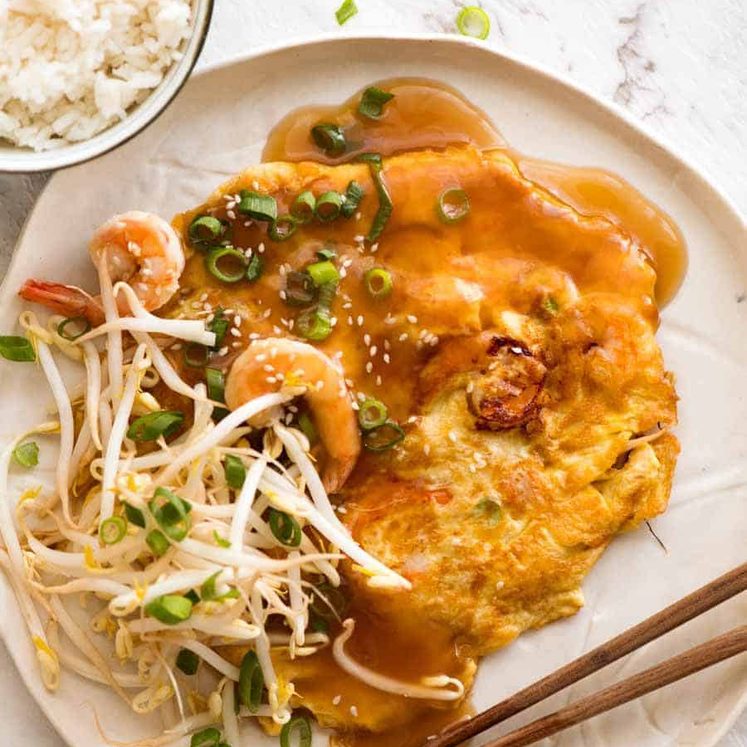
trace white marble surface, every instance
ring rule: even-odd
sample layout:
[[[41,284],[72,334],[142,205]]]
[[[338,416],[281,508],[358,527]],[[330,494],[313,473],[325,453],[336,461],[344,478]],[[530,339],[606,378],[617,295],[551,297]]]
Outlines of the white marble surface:
[[[743,212],[747,211],[747,3],[740,0],[483,0],[493,25],[487,44],[519,54],[567,76],[590,91],[628,109],[656,135],[663,138],[709,175]],[[210,34],[199,66],[225,59],[264,45],[324,32],[345,33],[404,31],[454,32],[454,18],[461,4],[453,0],[357,0],[360,12],[341,30],[333,17],[339,0],[215,0],[216,9]],[[0,700],[5,744],[40,747],[61,747],[62,743],[23,688],[4,649],[0,645]],[[47,176],[0,176],[0,274],[5,270],[22,223]],[[747,747],[747,718],[746,714],[719,747]]]

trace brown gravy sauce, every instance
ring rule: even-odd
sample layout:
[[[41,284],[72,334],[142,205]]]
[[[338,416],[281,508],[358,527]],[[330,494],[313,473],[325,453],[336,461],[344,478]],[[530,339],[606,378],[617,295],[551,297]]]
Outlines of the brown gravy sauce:
[[[366,119],[357,113],[360,91],[338,106],[308,106],[295,110],[282,119],[270,132],[263,154],[263,161],[283,160],[296,162],[307,160],[333,164],[350,160],[360,153],[368,151],[386,155],[427,148],[436,149],[458,144],[470,144],[483,149],[499,148],[509,151],[524,175],[582,214],[602,216],[617,224],[638,241],[657,273],[656,299],[660,307],[671,301],[683,281],[687,266],[687,252],[684,238],[671,217],[622,178],[603,169],[571,166],[532,159],[512,151],[486,114],[468,101],[457,91],[442,83],[416,77],[380,81],[372,84],[395,95],[385,106],[383,116],[377,120]],[[348,142],[354,146],[341,158],[328,158],[316,147],[310,135],[312,127],[321,122],[338,124],[344,129]]]

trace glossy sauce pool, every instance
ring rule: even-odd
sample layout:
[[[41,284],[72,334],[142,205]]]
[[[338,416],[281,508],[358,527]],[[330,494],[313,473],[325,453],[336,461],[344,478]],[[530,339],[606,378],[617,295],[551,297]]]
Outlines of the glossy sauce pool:
[[[264,161],[344,163],[367,151],[387,156],[412,151],[441,149],[451,145],[470,145],[479,149],[504,151],[517,165],[521,174],[585,216],[604,216],[639,244],[657,273],[656,298],[659,307],[672,299],[684,276],[687,263],[684,240],[670,217],[621,178],[604,170],[568,166],[535,160],[512,151],[487,116],[450,87],[420,78],[381,81],[374,85],[394,94],[380,119],[366,119],[357,113],[360,91],[339,106],[309,106],[288,114],[271,132],[262,156]],[[347,647],[353,658],[375,670],[409,683],[437,673],[456,675],[473,659],[469,647],[444,629],[426,622],[407,623],[408,607],[398,611],[395,601],[383,610],[366,593],[354,597],[349,615],[356,620],[356,630]],[[354,381],[356,390],[385,394],[391,415],[403,423],[413,409],[415,374],[424,358],[414,346],[397,346],[392,335],[392,365],[380,366],[377,357],[372,376],[365,373],[369,352],[359,339],[363,332],[351,322],[350,326],[341,322],[334,335],[319,346],[329,354],[344,349],[346,374]],[[334,737],[334,743],[346,747],[417,747],[449,723],[470,714],[468,702],[451,709],[410,698],[407,702],[409,722],[381,735],[351,731]],[[330,703],[337,693],[350,694],[333,708],[375,711],[382,703],[382,696],[346,674],[336,664],[328,647],[305,662],[305,676],[299,680],[298,692]],[[278,247],[278,258],[266,255],[267,269],[263,281],[244,288],[235,286],[227,303],[262,304],[261,310],[277,304],[279,281],[271,280],[279,262],[301,268],[315,259],[315,253],[329,236],[332,227],[306,225],[306,242],[296,246],[291,241]],[[395,233],[396,239],[384,242],[377,260],[393,269],[414,270],[425,276],[439,271],[415,256],[413,269],[403,265],[402,253],[417,251],[426,234],[418,234],[414,243]],[[318,123],[338,124],[344,129],[349,148],[340,158],[327,158],[314,143],[309,132]],[[219,295],[222,285],[205,272],[201,261],[189,264],[182,282]],[[349,291],[355,307],[373,321],[377,316],[376,306],[362,291]],[[235,224],[234,241],[238,247],[257,246],[256,228]],[[375,458],[364,452],[355,470],[358,477],[377,470]],[[272,324],[255,318],[253,330],[263,336],[273,335]],[[391,331],[380,326],[367,328],[376,340]],[[380,372],[391,377],[377,390],[372,377]],[[232,351],[217,365],[227,370],[234,356]],[[575,266],[580,276],[584,274],[583,261]],[[359,284],[358,267],[349,269]],[[198,374],[188,370],[185,374],[190,381]],[[607,278],[608,286],[625,281]],[[287,195],[279,199],[287,211]],[[225,209],[221,208],[218,217],[225,219]]]

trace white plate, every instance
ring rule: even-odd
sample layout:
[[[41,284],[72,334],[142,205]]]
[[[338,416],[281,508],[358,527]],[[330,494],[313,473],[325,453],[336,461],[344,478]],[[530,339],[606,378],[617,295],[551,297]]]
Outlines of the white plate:
[[[92,229],[111,214],[136,207],[168,215],[201,201],[222,179],[257,161],[269,127],[291,108],[306,103],[338,103],[369,82],[392,76],[426,76],[450,83],[490,114],[512,145],[530,155],[610,169],[629,179],[674,216],[690,245],[690,270],[679,297],[664,311],[660,335],[668,366],[676,372],[681,401],[679,434],[683,447],[669,511],[654,523],[669,552],[665,554],[644,528],[616,540],[584,583],[587,605],[575,616],[526,635],[483,662],[473,698],[478,710],[525,685],[745,560],[747,461],[747,301],[747,244],[744,221],[718,191],[676,156],[639,129],[622,114],[545,71],[477,45],[452,38],[332,38],[271,50],[206,71],[192,80],[172,107],[148,130],[110,155],[52,177],[30,218],[0,296],[0,329],[12,330],[20,306],[14,294],[26,276],[36,276],[81,284],[93,281],[84,246]],[[734,659],[565,733],[554,744],[635,747],[714,744],[742,710],[747,688],[747,660]],[[109,736],[125,740],[144,733],[141,725],[114,696],[67,673],[56,696],[42,691],[17,608],[4,582],[0,586],[0,630],[29,688],[63,737],[77,747],[102,744],[87,705],[94,705]],[[747,614],[747,597],[732,601],[554,699],[553,705],[615,680],[744,621]],[[40,376],[31,366],[0,365],[0,438],[41,417],[48,398]]]

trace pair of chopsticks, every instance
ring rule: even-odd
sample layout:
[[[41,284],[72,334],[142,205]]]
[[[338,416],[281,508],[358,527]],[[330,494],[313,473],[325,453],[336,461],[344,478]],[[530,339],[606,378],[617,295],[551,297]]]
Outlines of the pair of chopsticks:
[[[747,589],[747,562],[692,593],[603,644],[469,720],[452,725],[435,738],[426,742],[427,747],[454,747],[571,685]],[[747,625],[743,625],[578,701],[488,743],[484,747],[519,747],[533,743],[729,658],[747,651]]]

